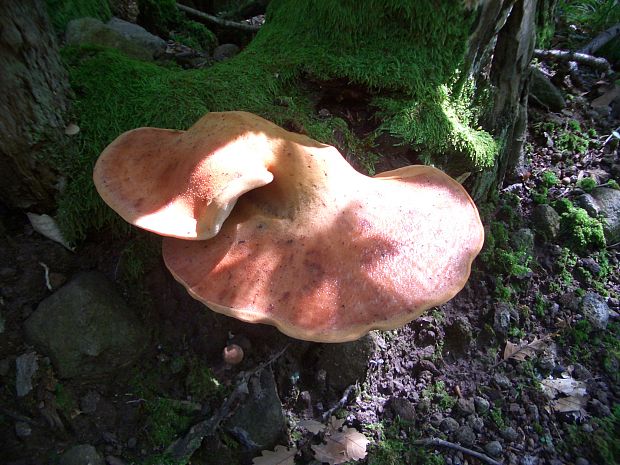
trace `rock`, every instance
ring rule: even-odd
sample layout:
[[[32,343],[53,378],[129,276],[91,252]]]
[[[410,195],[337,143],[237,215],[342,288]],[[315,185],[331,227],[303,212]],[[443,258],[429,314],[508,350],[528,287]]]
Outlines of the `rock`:
[[[593,328],[600,329],[605,329],[609,320],[609,314],[610,310],[608,305],[606,299],[593,292],[587,292],[581,302],[581,312],[586,319],[590,322]]]
[[[317,364],[317,371],[322,369],[326,371],[328,384],[336,390],[341,391],[354,384],[359,380],[365,380],[369,359],[375,349],[375,337],[373,333],[369,334],[356,341],[338,344],[323,344],[320,348],[320,352]]]
[[[588,194],[582,194],[575,198],[574,203],[577,206],[584,209],[592,217],[597,217],[600,211],[598,205],[592,195]]]
[[[473,430],[468,426],[463,426],[456,431],[455,438],[457,442],[465,446],[470,446],[474,444],[476,440],[476,436]]]
[[[213,53],[213,59],[216,61],[222,61],[233,57],[240,52],[240,48],[235,44],[227,43],[228,44],[223,44],[216,47]]]
[[[109,465],[126,465],[124,461],[119,458],[112,455],[108,455],[107,457],[106,455],[106,464]]]
[[[398,397],[393,397],[390,401],[390,406],[395,416],[399,417],[402,420],[412,422],[416,419],[415,409],[413,403],[406,399]]]
[[[537,457],[527,454],[522,457],[520,461],[520,465],[538,465],[539,461],[538,457]]]
[[[566,107],[566,103],[561,92],[542,71],[534,67],[530,67],[531,72],[530,89],[530,95],[535,98],[533,101],[538,103],[552,111],[558,112]]]
[[[596,260],[590,257],[587,257],[579,259],[578,264],[585,269],[591,273],[592,275],[597,276],[601,271],[601,267],[596,261]]]
[[[482,418],[474,414],[473,414],[468,417],[466,421],[467,425],[471,427],[474,431],[478,433],[482,433],[484,431],[485,425],[484,427],[484,422]]]
[[[445,433],[449,434],[454,432],[458,429],[460,425],[459,425],[458,421],[453,418],[449,417],[446,417],[446,418],[442,420],[439,426],[440,430]]]
[[[498,441],[491,441],[484,446],[486,453],[492,457],[499,457],[502,455],[503,449],[501,443]]]
[[[531,229],[527,228],[522,228],[511,234],[510,241],[514,249],[520,251],[525,252],[530,258],[533,254],[534,246],[534,234]]]
[[[164,52],[166,48],[166,40],[152,34],[142,27],[136,24],[114,17],[113,17],[106,24],[109,28],[118,33],[125,38],[151,52],[151,57],[156,57]]]
[[[17,357],[16,362],[16,392],[18,397],[26,396],[33,388],[32,379],[38,368],[37,356],[35,352],[30,352]]]
[[[543,239],[554,240],[558,237],[560,230],[560,215],[549,205],[544,204],[542,205],[537,205],[534,209],[532,215],[532,224],[534,229]]]
[[[79,45],[88,44],[114,48],[119,50],[123,53],[130,57],[143,60],[153,60],[153,53],[152,49],[148,48],[133,40],[128,38],[97,19],[88,17],[73,20],[68,23],[65,38],[67,45]]]
[[[493,329],[498,335],[506,336],[513,322],[518,323],[518,313],[511,304],[504,302],[498,302],[495,306]]]
[[[475,407],[477,413],[482,414],[484,414],[490,410],[490,405],[489,401],[482,397],[478,396],[477,395],[474,399],[474,403]]]
[[[18,437],[23,439],[31,435],[32,431],[32,429],[29,423],[21,421],[19,421],[15,423],[15,432]]]
[[[455,412],[461,416],[466,417],[474,413],[475,411],[474,401],[471,399],[459,398],[454,408]]]
[[[505,375],[500,373],[496,373],[493,377],[493,380],[497,386],[501,389],[508,389],[512,387],[512,383],[510,379]]]
[[[460,354],[465,353],[468,349],[472,342],[472,326],[467,317],[463,316],[459,316],[445,327],[445,347],[448,352]]]
[[[243,435],[261,448],[270,450],[285,440],[287,428],[286,421],[280,400],[278,396],[277,389],[272,371],[268,369],[263,369],[259,376],[252,377],[248,383],[249,394],[237,409],[231,418],[225,423],[225,427],[233,434],[238,437]]]
[[[107,375],[136,360],[145,346],[147,339],[143,326],[115,289],[105,276],[96,272],[79,273],[73,280],[40,303],[37,309],[24,323],[27,338],[51,358],[61,378],[70,378],[78,376],[85,379]]]
[[[588,460],[582,457],[578,457],[575,462],[575,465],[589,465],[590,463]]]
[[[504,428],[501,432],[502,437],[507,441],[509,442],[513,442],[517,440],[518,438],[518,434],[516,430],[512,427],[508,427]]]
[[[97,405],[101,397],[99,393],[95,391],[88,391],[80,400],[80,410],[84,413],[89,414],[96,413]]]
[[[596,187],[591,193],[595,203],[601,216],[605,218],[603,222],[603,228],[606,240],[608,244],[615,244],[620,242],[620,190],[604,187]]]
[[[106,465],[103,459],[92,445],[76,445],[65,452],[60,458],[58,462],[59,465]]]

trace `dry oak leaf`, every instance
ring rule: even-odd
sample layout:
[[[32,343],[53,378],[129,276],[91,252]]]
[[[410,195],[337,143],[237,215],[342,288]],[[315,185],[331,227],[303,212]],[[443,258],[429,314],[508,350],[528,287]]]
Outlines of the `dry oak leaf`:
[[[263,450],[261,457],[255,457],[252,462],[253,465],[294,465],[294,458],[298,450],[294,447],[290,449],[281,445],[277,445],[273,451]]]
[[[315,420],[311,419],[305,419],[307,420],[302,420],[297,423],[297,426],[301,427],[305,429],[315,435],[325,430],[327,426]]]
[[[503,360],[514,359],[518,361],[524,361],[528,358],[533,356],[547,348],[548,344],[548,337],[540,339],[536,338],[530,343],[524,342],[526,343],[521,342],[517,345],[507,340],[503,356]]]
[[[337,431],[325,436],[325,444],[311,446],[315,454],[315,459],[330,465],[334,465],[346,462],[350,460],[358,460],[363,459],[366,455],[366,446],[370,441],[361,433],[354,428],[343,427],[342,432]]]

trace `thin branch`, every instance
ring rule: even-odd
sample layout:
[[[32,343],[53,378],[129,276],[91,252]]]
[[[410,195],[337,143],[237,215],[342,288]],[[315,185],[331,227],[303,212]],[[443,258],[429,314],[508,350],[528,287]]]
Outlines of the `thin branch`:
[[[350,385],[344,392],[341,398],[336,405],[335,405],[324,413],[323,413],[322,417],[323,421],[327,421],[330,417],[337,409],[344,407],[346,405],[349,396],[351,392],[357,385]]]
[[[482,453],[472,450],[451,442],[436,438],[428,438],[414,441],[412,444],[422,446],[428,446],[443,447],[456,450],[476,458],[490,465],[503,465],[503,464]]]
[[[590,42],[584,47],[579,50],[579,52],[592,55],[610,41],[620,34],[620,23],[618,23],[598,35]]]
[[[601,71],[610,71],[610,64],[606,59],[579,52],[575,52],[564,50],[548,50],[536,49],[534,52],[534,56],[541,59],[573,62],[581,64],[585,64]]]
[[[217,17],[189,7],[178,3],[176,5],[178,9],[188,14],[202,19],[211,24],[224,28],[235,29],[251,32],[256,32],[261,28],[259,26],[222,19]]]
[[[250,378],[260,372],[276,360],[289,348],[288,343],[286,346],[267,361],[261,364],[250,372],[245,373],[232,392],[217,411],[209,418],[199,422],[190,428],[187,434],[170,445],[166,450],[166,454],[176,461],[187,461],[200,446],[204,437],[213,435],[223,420],[236,409],[239,403],[248,392],[248,388],[247,384]]]

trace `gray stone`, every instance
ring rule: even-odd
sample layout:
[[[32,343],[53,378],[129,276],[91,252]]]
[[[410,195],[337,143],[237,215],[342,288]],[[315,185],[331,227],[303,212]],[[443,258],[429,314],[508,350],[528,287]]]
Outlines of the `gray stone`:
[[[474,403],[477,413],[482,414],[483,414],[489,411],[490,407],[490,405],[489,401],[482,397],[478,396],[477,395],[474,399]]]
[[[454,411],[461,416],[466,417],[474,413],[475,411],[474,401],[471,399],[459,398],[455,406]]]
[[[216,61],[220,61],[228,59],[233,57],[239,53],[241,49],[237,45],[228,43],[229,44],[223,44],[216,47],[213,53],[213,59]]]
[[[29,352],[16,358],[16,392],[18,397],[26,396],[33,388],[32,379],[38,368],[37,357],[36,352]]]
[[[524,455],[521,459],[520,461],[520,465],[538,465],[539,461],[538,457],[537,457],[530,455]]]
[[[374,334],[371,333],[356,341],[338,344],[325,344],[320,347],[320,354],[317,364],[317,371],[322,369],[326,371],[328,384],[338,391],[342,391],[349,386],[365,379],[369,359],[376,347]]]
[[[516,250],[524,252],[529,256],[533,256],[534,244],[534,234],[531,229],[527,228],[521,228],[513,233],[511,236],[510,241],[514,248]]]
[[[606,299],[593,292],[586,293],[581,302],[581,312],[585,318],[589,321],[594,328],[599,329],[605,329],[609,320],[609,316],[610,310],[608,305]]]
[[[415,409],[412,402],[403,398],[395,397],[390,400],[390,406],[395,416],[396,416],[405,421],[413,422],[416,418]]]
[[[549,205],[544,204],[542,205],[537,205],[534,209],[532,215],[532,224],[535,231],[546,240],[556,240],[560,231],[560,215]]]
[[[153,60],[153,51],[139,43],[128,38],[97,19],[88,17],[73,20],[68,23],[65,38],[67,45],[79,45],[88,44],[114,48],[119,50],[130,57],[143,60]]]
[[[126,465],[124,461],[117,457],[112,455],[108,455],[107,457],[106,455],[106,464],[109,465]]]
[[[89,414],[96,413],[97,405],[101,397],[99,393],[95,391],[88,391],[80,400],[80,410],[84,413]]]
[[[582,457],[578,457],[575,462],[575,465],[589,465],[590,463],[588,460]]]
[[[496,333],[503,336],[507,335],[509,330],[513,323],[518,323],[519,315],[512,305],[504,302],[498,302],[495,307],[493,328]]]
[[[501,443],[498,441],[491,441],[484,446],[484,448],[487,454],[493,457],[499,457],[502,455],[503,449]]]
[[[459,428],[459,424],[458,421],[453,418],[449,417],[446,417],[446,418],[442,420],[439,426],[440,430],[445,433],[449,434],[455,431]]]
[[[596,187],[591,193],[592,196],[601,216],[604,217],[603,228],[606,240],[608,244],[615,244],[620,242],[620,190],[604,187]]]
[[[75,445],[68,450],[59,458],[59,465],[106,465],[102,457],[92,445]]]
[[[539,103],[550,110],[556,112],[558,112],[565,108],[566,104],[565,100],[561,92],[542,71],[534,67],[530,67],[531,71],[530,90],[530,95]]]
[[[268,369],[264,369],[259,376],[252,377],[248,383],[249,394],[225,425],[227,429],[233,431],[237,437],[242,435],[257,446],[264,449],[271,449],[285,440],[287,428],[285,418],[272,371]]]
[[[473,414],[468,417],[466,421],[467,425],[471,427],[474,431],[478,433],[482,433],[484,431],[485,425],[484,427],[484,422],[482,418],[474,414]]]
[[[516,430],[512,427],[508,427],[504,428],[501,432],[502,437],[507,441],[509,442],[513,442],[517,440],[518,438],[518,434]]]
[[[456,431],[455,437],[456,441],[461,444],[465,446],[470,446],[474,444],[476,440],[476,435],[472,429],[468,426],[463,426]]]
[[[157,56],[161,54],[165,51],[167,45],[165,40],[152,34],[142,27],[136,24],[114,17],[108,21],[107,26],[121,35],[144,48],[151,51],[151,56]]]
[[[600,214],[600,209],[597,203],[594,198],[591,194],[582,194],[574,199],[574,204],[578,207],[582,208],[592,217],[596,217]]]
[[[508,389],[512,387],[512,383],[510,379],[505,375],[500,373],[496,373],[493,377],[493,380],[498,387],[502,389]]]
[[[15,423],[15,431],[16,435],[20,438],[25,438],[31,435],[32,431],[32,429],[29,423],[21,421],[19,421]]]
[[[135,361],[145,346],[147,339],[143,326],[115,289],[105,276],[96,272],[79,273],[73,280],[40,303],[36,310],[24,324],[27,338],[51,358],[61,378],[81,377],[85,379],[107,375]]]

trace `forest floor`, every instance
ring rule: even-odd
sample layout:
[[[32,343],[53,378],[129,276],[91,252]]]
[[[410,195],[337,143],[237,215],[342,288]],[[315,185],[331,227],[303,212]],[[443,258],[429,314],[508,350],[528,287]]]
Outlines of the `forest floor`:
[[[263,450],[278,444],[297,449],[277,449],[281,457],[295,463],[318,463],[321,453],[372,465],[505,463],[506,465],[613,464],[620,460],[620,250],[617,244],[600,243],[600,224],[574,208],[599,186],[618,188],[620,161],[617,140],[612,134],[620,126],[618,116],[592,109],[591,102],[600,95],[593,81],[589,93],[567,87],[567,107],[557,114],[531,107],[525,161],[517,178],[481,208],[487,245],[477,260],[466,288],[451,301],[395,331],[374,332],[360,341],[336,346],[291,340],[273,328],[247,324],[208,311],[171,278],[161,260],[141,260],[145,235],[133,232],[130,241],[95,234],[74,253],[36,233],[22,213],[2,212],[4,241],[0,244],[0,464],[72,463],[65,453],[78,443],[96,448],[96,459],[111,464],[174,463],[167,447],[191,429],[207,428],[210,433],[193,455],[191,464],[250,463]],[[44,353],[27,342],[24,327],[39,303],[81,271],[97,270],[121,287],[123,296],[150,328],[143,352],[137,347],[134,362],[113,372],[90,377],[60,376]],[[239,365],[226,365],[222,359],[222,349],[233,342],[245,348],[245,358]],[[15,386],[31,353],[36,361],[23,395]],[[354,449],[364,442],[355,432],[364,434],[368,444],[366,453]],[[217,419],[217,428],[209,430],[203,420]],[[263,463],[294,463],[266,457]],[[424,444],[424,439],[441,439],[443,443]],[[248,418],[235,418],[242,409]],[[225,400],[238,395],[234,404]]]

